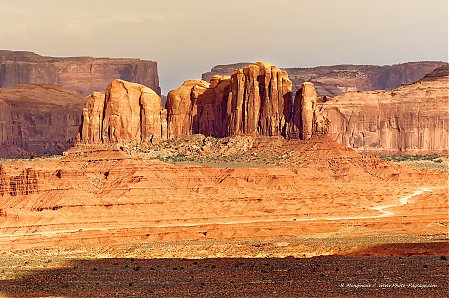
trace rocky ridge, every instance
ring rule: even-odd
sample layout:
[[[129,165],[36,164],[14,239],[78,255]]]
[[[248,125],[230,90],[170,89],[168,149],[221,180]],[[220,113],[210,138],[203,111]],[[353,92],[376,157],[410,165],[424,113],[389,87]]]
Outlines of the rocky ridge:
[[[319,98],[313,84],[309,82],[304,83],[293,101],[290,81],[286,72],[268,63],[259,62],[235,70],[231,76],[214,76],[209,83],[201,80],[189,80],[177,89],[170,91],[167,97],[166,111],[162,109],[160,104],[151,112],[158,120],[152,124],[151,136],[157,130],[156,140],[168,138],[172,139],[195,134],[218,137],[228,137],[245,135],[254,136],[281,136],[287,139],[299,139],[306,140],[314,136],[329,135],[343,145],[359,150],[385,154],[406,153],[415,154],[444,153],[448,150],[447,76],[443,66],[419,82],[401,87],[392,91],[356,92],[349,92],[334,98]],[[141,122],[139,114],[125,116],[128,110],[135,110],[129,102],[121,103],[122,95],[117,95],[115,107],[124,104],[112,114],[123,117],[119,122],[122,127],[118,131],[137,131],[132,125],[147,126]],[[102,131],[103,142],[130,141],[149,143],[154,141],[143,137],[116,137]],[[84,119],[95,119],[102,115],[101,108],[96,113],[86,106]],[[81,138],[84,143],[94,143],[100,139],[98,129],[92,129],[98,136],[96,140],[85,136],[89,134],[88,129],[82,133]],[[135,124],[128,125],[125,121],[130,121]],[[109,96],[115,96],[112,89]]]
[[[292,88],[293,92],[299,90],[304,82],[312,82],[314,85],[319,96],[336,96],[348,91],[361,91],[384,90],[389,90],[397,88],[401,85],[416,82],[435,69],[443,65],[447,65],[446,62],[429,61],[427,62],[411,62],[392,65],[379,66],[377,65],[347,65],[321,66],[309,68],[283,68],[288,74],[289,78],[292,82]],[[235,68],[241,68],[251,63],[236,63],[238,64],[219,65],[212,68],[211,71],[203,74],[201,79],[208,81],[215,75],[228,75],[232,73]]]

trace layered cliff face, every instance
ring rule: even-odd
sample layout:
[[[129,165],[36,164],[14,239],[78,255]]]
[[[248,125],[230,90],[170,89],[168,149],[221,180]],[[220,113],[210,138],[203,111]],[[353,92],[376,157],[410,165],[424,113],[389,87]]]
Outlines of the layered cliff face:
[[[137,59],[111,58],[75,57],[64,58],[44,57],[31,52],[20,52],[0,50],[0,87],[11,87],[17,84],[26,83],[57,84],[86,95],[99,90],[103,90],[111,80],[120,79],[145,85],[156,91],[160,95],[159,81],[156,62]]]
[[[347,65],[325,66],[310,68],[284,68],[293,84],[292,89],[294,91],[299,90],[304,82],[312,82],[315,86],[317,92],[319,96],[336,96],[348,91],[359,91],[388,90],[397,88],[402,84],[407,84],[416,82],[435,69],[443,65],[448,65],[444,62],[412,62],[393,65],[380,66],[372,65]],[[210,72],[203,74],[202,79],[207,81],[211,79],[213,75],[226,75],[232,73],[235,68],[240,68],[248,63],[240,63],[228,65],[219,65],[212,68]]]
[[[259,62],[236,70],[229,76],[215,76],[211,78],[210,84],[204,81],[187,81],[179,88],[170,92],[167,98],[167,105],[169,124],[169,134],[171,138],[186,134],[198,133],[217,136],[252,135],[257,134],[270,136],[285,135],[288,122],[290,121],[292,105],[291,82],[285,72],[267,63]]]
[[[113,80],[109,85],[105,94],[96,92],[87,97],[85,107],[83,110],[83,121],[79,137],[80,141],[84,143],[154,143],[167,138],[167,116],[166,111],[162,106],[161,98],[151,89],[142,85],[128,82],[121,80]]]
[[[441,67],[418,82],[406,85],[391,91],[359,92],[348,92],[318,105],[319,110],[331,121],[329,134],[340,143],[355,149],[385,154],[400,153],[414,154],[437,153],[447,152],[449,145],[449,117],[448,102],[449,86],[448,65]]]
[[[81,121],[81,112],[84,102],[84,95],[58,86],[50,85],[24,84],[11,88],[0,88],[0,157],[26,157],[40,155],[48,155],[61,153],[72,145]]]

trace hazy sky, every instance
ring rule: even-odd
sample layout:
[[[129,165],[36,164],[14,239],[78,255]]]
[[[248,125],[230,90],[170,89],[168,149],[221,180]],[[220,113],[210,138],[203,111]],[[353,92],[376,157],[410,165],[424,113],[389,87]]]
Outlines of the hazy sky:
[[[189,0],[15,0],[0,0],[0,49],[33,51],[41,55],[60,56],[132,57],[157,60],[163,94],[180,85],[184,80],[198,78],[215,65],[251,61],[268,61],[280,67],[301,67],[350,63],[355,64],[390,64],[420,60],[448,60],[448,0],[227,0],[221,1]]]

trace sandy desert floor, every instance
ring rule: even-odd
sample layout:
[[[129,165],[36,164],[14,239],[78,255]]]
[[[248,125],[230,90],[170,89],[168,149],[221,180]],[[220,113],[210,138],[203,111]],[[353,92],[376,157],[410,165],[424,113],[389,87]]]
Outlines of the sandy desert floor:
[[[216,159],[189,160],[174,164],[165,163],[146,154],[132,155],[102,147],[75,147],[64,156],[39,160],[2,162],[0,169],[0,190],[2,194],[0,209],[0,293],[6,296],[67,296],[202,296],[377,296],[444,297],[448,289],[448,195],[447,172],[413,169],[359,154],[323,140],[306,142],[282,141],[274,148],[262,139],[243,154],[234,153],[242,158],[219,164]],[[266,158],[267,149],[275,159],[259,162],[252,157]]]

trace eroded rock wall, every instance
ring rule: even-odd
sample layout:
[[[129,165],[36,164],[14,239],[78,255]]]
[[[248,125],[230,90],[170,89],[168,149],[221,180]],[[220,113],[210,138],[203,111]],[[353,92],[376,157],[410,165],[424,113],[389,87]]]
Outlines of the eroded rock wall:
[[[167,107],[169,123],[169,137],[175,137],[185,134],[199,133],[216,136],[251,135],[256,134],[272,136],[285,134],[288,121],[290,120],[292,104],[291,83],[286,73],[268,63],[259,62],[236,70],[229,76],[214,76],[209,84],[203,81],[187,81],[179,88],[170,92],[167,99]]]
[[[163,109],[161,98],[151,89],[142,85],[128,82],[121,80],[113,80],[109,85],[105,94],[96,92],[87,97],[85,107],[83,110],[83,122],[80,131],[79,140],[83,143],[154,143],[167,138],[167,114],[165,109]]]
[[[443,66],[434,72],[418,82],[389,91],[359,92],[349,92],[331,99],[324,103],[319,103],[319,109],[331,122],[329,133],[336,140],[345,146],[360,150],[383,154],[405,153],[410,154],[447,153],[449,146],[449,85],[448,66]]]

